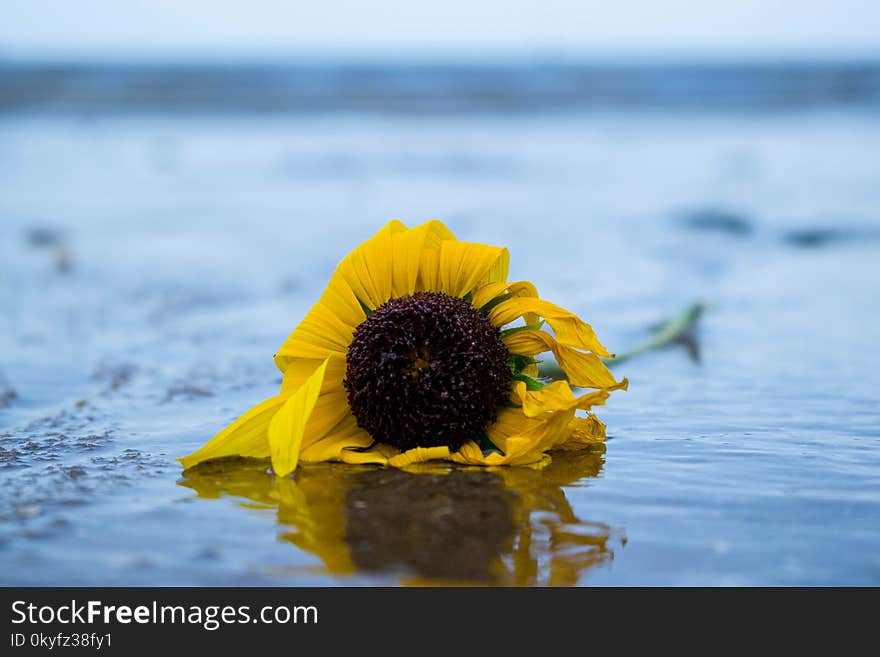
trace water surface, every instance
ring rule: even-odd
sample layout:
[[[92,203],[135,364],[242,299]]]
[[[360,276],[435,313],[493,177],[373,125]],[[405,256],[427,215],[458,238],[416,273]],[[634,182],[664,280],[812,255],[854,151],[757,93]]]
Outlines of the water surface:
[[[2,584],[323,585],[457,581],[504,584],[860,585],[880,583],[880,316],[875,309],[880,292],[880,120],[872,110],[829,104],[751,112],[630,106],[623,110],[428,113],[348,112],[214,113],[8,112],[0,117],[0,558]],[[294,479],[276,480],[260,462],[231,460],[184,474],[173,458],[190,452],[252,404],[272,394],[280,379],[271,356],[318,295],[338,259],[392,217],[411,223],[440,217],[463,239],[505,245],[511,250],[511,279],[532,279],[544,296],[583,315],[613,351],[623,351],[647,337],[653,324],[699,300],[707,305],[697,333],[697,354],[678,347],[643,355],[616,368],[632,385],[598,411],[610,433],[605,452],[559,455],[548,469],[464,470],[441,467],[414,473],[333,464],[302,467]]]

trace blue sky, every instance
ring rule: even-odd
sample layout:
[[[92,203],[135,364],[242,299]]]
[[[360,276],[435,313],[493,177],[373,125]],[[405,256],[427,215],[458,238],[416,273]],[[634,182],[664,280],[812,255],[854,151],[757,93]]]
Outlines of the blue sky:
[[[580,56],[663,55],[823,57],[880,56],[880,1],[876,0],[539,0],[445,0],[439,3],[414,0],[316,0],[312,2],[201,0],[0,0],[0,57],[65,56],[93,57],[116,56],[171,58],[263,57],[289,53],[347,57],[356,56]]]

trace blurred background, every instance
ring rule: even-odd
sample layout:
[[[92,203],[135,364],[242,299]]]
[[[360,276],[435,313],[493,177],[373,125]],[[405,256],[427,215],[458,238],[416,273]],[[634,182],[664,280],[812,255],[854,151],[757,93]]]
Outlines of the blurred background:
[[[705,311],[686,346],[646,354],[615,369],[632,383],[598,413],[609,424],[608,452],[586,466],[560,461],[558,478],[490,484],[513,490],[518,527],[494,531],[480,558],[508,563],[516,583],[707,584],[880,584],[880,352],[875,341],[880,330],[880,8],[869,1],[592,1],[304,2],[195,0],[45,2],[5,0],[0,11],[0,360],[0,559],[3,584],[187,584],[385,582],[397,572],[421,574],[417,559],[437,527],[359,568],[339,569],[319,539],[304,539],[303,509],[267,483],[183,479],[176,461],[278,385],[271,355],[315,300],[338,259],[393,217],[410,224],[439,217],[462,239],[509,246],[512,280],[531,279],[545,296],[585,317],[612,351],[622,352],[649,337],[652,327],[698,302]],[[378,504],[369,480],[357,479],[357,504]],[[353,518],[321,496],[315,515]],[[336,526],[331,551],[356,545]],[[366,518],[390,527],[400,519],[383,511]],[[207,497],[249,498],[247,510]],[[321,491],[321,471],[298,486]],[[458,516],[475,511],[453,494]],[[452,563],[443,576],[465,577]]]

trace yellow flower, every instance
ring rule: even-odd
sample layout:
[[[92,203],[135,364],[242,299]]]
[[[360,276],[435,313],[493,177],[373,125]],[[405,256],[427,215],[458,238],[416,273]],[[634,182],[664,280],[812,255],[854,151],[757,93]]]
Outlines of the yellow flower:
[[[612,390],[627,388],[627,380],[616,381],[601,359],[612,357],[587,323],[568,311],[540,298],[533,283],[507,281],[509,253],[503,248],[459,241],[440,221],[430,221],[410,229],[394,220],[346,257],[335,270],[324,293],[276,353],[275,362],[284,375],[279,394],[254,406],[200,449],[179,460],[186,469],[208,459],[232,456],[270,458],[275,473],[284,476],[295,470],[299,462],[339,461],[404,467],[429,460],[445,460],[474,465],[540,465],[547,462],[549,450],[579,448],[605,440],[605,425],[593,415],[575,415],[605,401]],[[550,351],[569,380],[549,383],[538,379],[536,355]],[[569,385],[595,390],[577,396]]]

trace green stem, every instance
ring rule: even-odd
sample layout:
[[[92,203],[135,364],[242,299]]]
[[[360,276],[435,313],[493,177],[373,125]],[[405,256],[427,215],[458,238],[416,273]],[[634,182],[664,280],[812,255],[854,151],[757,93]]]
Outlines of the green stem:
[[[618,355],[613,359],[603,359],[606,364],[613,365],[623,362],[648,351],[663,348],[675,343],[680,342],[689,338],[694,327],[699,318],[705,310],[705,305],[695,302],[678,315],[667,321],[659,327],[653,336],[643,343]]]
[[[662,324],[646,341],[618,355],[614,359],[606,358],[601,359],[610,366],[617,365],[644,353],[669,346],[676,343],[693,344],[692,332],[698,320],[705,310],[705,306],[700,303],[693,303],[680,313]],[[565,374],[554,362],[547,364],[542,364],[540,376],[556,379],[565,378]]]

